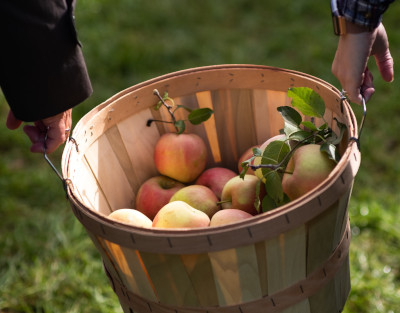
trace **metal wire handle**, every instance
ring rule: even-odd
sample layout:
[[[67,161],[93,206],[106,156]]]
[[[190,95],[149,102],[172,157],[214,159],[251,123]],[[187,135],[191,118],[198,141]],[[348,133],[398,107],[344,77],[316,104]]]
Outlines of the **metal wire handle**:
[[[360,142],[360,140],[363,128],[364,125],[367,112],[366,102],[364,97],[361,93],[362,101],[362,105],[363,115],[360,124],[358,133],[358,137],[350,137],[350,140],[355,141],[359,150],[361,149]],[[340,93],[341,105],[343,105],[343,101],[347,99],[345,94],[347,93],[342,89],[342,90]]]
[[[44,158],[62,182],[64,190],[66,194],[66,197],[68,197],[67,190],[68,182],[69,184],[70,180],[69,178],[64,178],[62,175],[53,164],[49,158],[48,157],[46,150],[47,150],[47,146],[46,142],[47,142],[49,126],[48,128],[47,126],[44,141],[43,150],[43,154]],[[73,137],[68,137],[71,138]]]

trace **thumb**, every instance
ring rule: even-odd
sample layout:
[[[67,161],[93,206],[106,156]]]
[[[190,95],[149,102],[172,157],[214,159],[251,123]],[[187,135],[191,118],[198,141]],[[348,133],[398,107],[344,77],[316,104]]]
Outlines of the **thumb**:
[[[385,81],[389,82],[393,81],[394,77],[394,71],[393,67],[394,63],[389,48],[389,43],[387,34],[383,24],[380,24],[377,29],[376,38],[372,48],[371,54],[373,54],[380,73],[382,77]]]
[[[384,53],[380,54],[379,53],[375,54],[375,59],[380,73],[383,79],[388,82],[392,82],[394,78],[394,74],[393,63],[394,65],[393,59],[390,53],[389,49],[387,49]]]

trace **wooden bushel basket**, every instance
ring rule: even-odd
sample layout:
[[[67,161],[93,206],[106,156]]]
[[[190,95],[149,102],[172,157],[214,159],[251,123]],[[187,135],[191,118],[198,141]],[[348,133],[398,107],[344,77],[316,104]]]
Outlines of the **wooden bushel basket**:
[[[106,272],[125,312],[152,313],[257,313],[261,312],[334,313],[342,311],[350,290],[350,276],[348,255],[350,240],[348,206],[354,179],[359,167],[361,157],[356,142],[350,138],[358,136],[356,119],[347,101],[342,99],[338,90],[324,81],[309,75],[294,71],[271,67],[252,65],[221,65],[189,69],[161,76],[126,89],[95,108],[80,120],[72,134],[73,139],[66,144],[62,160],[62,171],[67,183],[67,194],[75,215],[85,228],[101,255]],[[156,111],[152,108],[158,101],[152,91],[157,88],[162,95],[166,90],[176,103],[194,108],[209,107],[215,111],[211,119],[200,125],[187,125],[187,132],[195,132],[204,139],[208,147],[208,167],[222,166],[236,170],[238,158],[250,146],[264,142],[267,138],[276,135],[284,124],[276,107],[290,104],[287,92],[289,87],[310,87],[320,94],[326,105],[325,119],[337,132],[335,118],[348,127],[340,146],[341,159],[329,177],[312,191],[300,198],[276,209],[241,222],[224,226],[185,230],[143,229],[108,220],[107,215],[114,210],[126,207],[134,208],[135,196],[141,183],[150,177],[157,175],[153,160],[154,144],[163,133],[173,131],[170,124],[154,123],[149,127],[145,124],[149,118],[170,120],[165,110]]]

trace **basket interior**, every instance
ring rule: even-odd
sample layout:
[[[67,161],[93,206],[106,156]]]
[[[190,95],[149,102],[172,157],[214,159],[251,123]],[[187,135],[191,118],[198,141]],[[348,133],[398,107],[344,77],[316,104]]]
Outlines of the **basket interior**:
[[[74,130],[73,136],[78,144],[79,152],[72,148],[67,173],[63,174],[72,181],[74,186],[74,195],[87,207],[101,214],[107,215],[116,209],[125,208],[135,208],[135,196],[141,184],[147,179],[158,174],[152,158],[155,144],[163,133],[175,131],[172,125],[164,123],[152,123],[150,127],[146,126],[148,119],[171,121],[168,112],[162,109],[157,111],[153,108],[159,99],[152,93],[156,87],[162,94],[167,91],[177,104],[184,105],[191,108],[207,107],[215,111],[211,119],[200,125],[192,125],[186,122],[186,132],[199,134],[206,142],[208,149],[207,167],[222,166],[238,171],[238,160],[242,153],[250,147],[262,143],[269,138],[278,134],[283,127],[283,120],[276,107],[291,104],[286,91],[292,86],[312,88],[322,96],[326,105],[325,120],[337,131],[335,118],[346,125],[349,130],[343,139],[340,153],[344,153],[351,134],[354,130],[352,118],[347,109],[342,106],[339,98],[330,85],[322,84],[314,78],[292,72],[266,68],[223,68],[184,73],[127,89],[97,108],[81,121]],[[177,110],[177,119],[184,119],[186,114],[184,110]],[[316,124],[325,122],[316,120]]]

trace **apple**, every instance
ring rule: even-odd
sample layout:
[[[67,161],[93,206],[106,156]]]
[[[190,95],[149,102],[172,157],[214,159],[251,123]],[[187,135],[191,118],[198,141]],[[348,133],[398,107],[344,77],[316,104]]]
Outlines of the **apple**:
[[[170,177],[184,183],[188,183],[194,181],[204,170],[206,166],[207,156],[207,148],[202,138],[195,134],[188,134],[166,133],[160,137],[156,144],[154,152],[154,159],[155,165],[160,174]]]
[[[153,221],[152,226],[156,228],[192,228],[205,227],[209,226],[210,220],[207,214],[201,211],[194,208],[185,202],[183,201],[174,201],[167,204],[158,212]]]
[[[218,226],[235,223],[236,222],[252,217],[253,215],[242,210],[234,209],[225,209],[219,211],[215,213],[211,219],[210,224],[210,226]]]
[[[195,182],[196,185],[202,185],[207,187],[211,189],[220,200],[221,197],[222,189],[228,180],[238,175],[236,173],[229,169],[221,167],[214,167],[206,170],[199,176]]]
[[[159,175],[160,176],[155,176],[148,179],[141,185],[136,196],[136,209],[146,215],[148,218],[153,219],[156,214],[163,206],[169,202],[174,193],[185,186],[184,184],[173,179],[165,176]]]
[[[219,209],[218,203],[219,199],[217,197],[211,189],[205,186],[201,185],[189,185],[179,190],[171,197],[170,202],[177,201],[184,201],[192,207],[205,213],[211,218]]]
[[[253,156],[253,149],[259,147],[258,144],[247,149],[241,156],[238,161],[238,169],[239,175],[243,169],[241,163],[249,159]],[[255,174],[253,170],[249,167],[246,173],[247,174]],[[254,160],[250,163],[253,164]]]
[[[307,144],[296,149],[289,161],[282,179],[282,186],[283,190],[288,196],[291,201],[298,198],[305,194],[314,188],[327,178],[337,163],[330,159],[326,153],[320,151],[320,145],[314,144]]]
[[[280,141],[282,141],[286,139],[286,137],[284,134],[280,134],[275,136],[274,136],[265,141],[264,143],[260,145],[260,149],[262,153],[262,155],[265,149],[271,142],[279,140]],[[265,183],[265,178],[263,177],[262,168],[259,168],[254,171],[254,174]],[[253,165],[260,165],[262,160],[262,157],[255,157],[255,159],[253,161]]]
[[[114,211],[110,214],[109,213],[108,218],[112,219],[112,220],[135,226],[147,228],[151,228],[152,226],[152,220],[151,220],[145,215],[139,211],[134,209],[126,208],[122,208]]]
[[[255,203],[257,195],[256,192],[256,186],[260,179],[254,175],[248,175],[246,174],[243,179],[239,175],[229,180],[224,187],[222,192],[221,201],[222,209],[237,209],[242,210],[250,214],[254,215],[258,214],[258,213],[255,207]],[[260,201],[265,194],[265,188],[261,184],[260,193]]]

